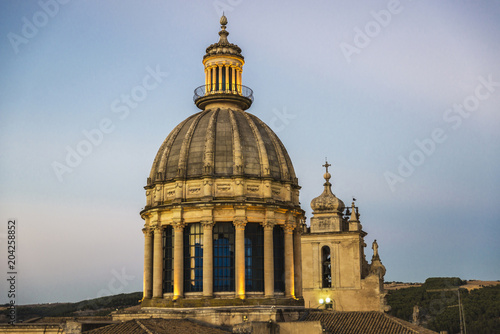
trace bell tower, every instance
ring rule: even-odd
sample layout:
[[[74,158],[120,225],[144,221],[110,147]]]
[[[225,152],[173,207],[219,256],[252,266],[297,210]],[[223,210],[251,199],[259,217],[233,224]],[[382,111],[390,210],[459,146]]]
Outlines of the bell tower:
[[[385,270],[378,253],[378,246],[375,241],[373,246],[374,254],[371,265],[366,261],[364,252],[366,245],[363,238],[368,234],[362,230],[362,226],[359,220],[359,212],[353,200],[351,208],[346,208],[343,201],[336,197],[332,192],[331,175],[328,170],[331,165],[327,162],[322,166],[326,168],[324,188],[323,193],[311,201],[311,206],[313,213],[310,226],[302,236],[302,267],[311,269],[303,272],[303,293],[305,306],[313,308],[320,307],[330,308],[339,311],[386,311],[384,296],[383,281]]]

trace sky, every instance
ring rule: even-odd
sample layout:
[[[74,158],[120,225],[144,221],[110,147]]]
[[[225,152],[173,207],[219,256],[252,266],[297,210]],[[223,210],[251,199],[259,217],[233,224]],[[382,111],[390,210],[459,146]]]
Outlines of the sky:
[[[193,90],[204,83],[203,57],[206,47],[218,41],[219,19],[223,10],[228,18],[229,41],[239,45],[245,58],[243,84],[253,89],[255,100],[249,111],[271,126],[286,146],[301,186],[300,200],[309,222],[311,200],[322,193],[325,157],[331,165],[333,192],[348,205],[355,196],[368,246],[377,238],[381,260],[387,269],[386,281],[422,282],[429,277],[459,277],[463,279],[500,280],[500,172],[500,1],[439,0],[329,1],[194,0],[188,1],[77,0],[0,1],[0,259],[3,278],[7,276],[8,219],[16,219],[16,304],[70,302],[124,292],[142,291],[144,222],[138,214],[145,205],[145,185],[155,154],[172,128],[198,110],[192,101]],[[0,279],[0,303],[9,303],[7,279]],[[372,249],[365,249],[370,261]]]

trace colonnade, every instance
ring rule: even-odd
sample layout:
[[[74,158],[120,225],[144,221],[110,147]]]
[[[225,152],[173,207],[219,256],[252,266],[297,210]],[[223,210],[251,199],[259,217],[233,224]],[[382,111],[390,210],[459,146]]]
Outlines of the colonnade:
[[[152,227],[145,227],[143,231],[145,236],[144,267],[144,298],[163,298],[163,267],[164,263],[163,242],[163,230],[165,226],[156,226]],[[282,225],[284,233],[284,253],[285,297],[291,298],[302,295],[301,252],[301,230],[293,225],[286,224]],[[184,244],[183,231],[186,223],[176,223],[172,224],[174,232],[173,271],[173,300],[184,297]],[[237,220],[233,222],[235,229],[235,298],[246,299],[245,286],[245,220]],[[213,229],[215,225],[213,221],[203,221],[203,297],[213,297]],[[274,246],[273,235],[274,223],[267,222],[262,224],[263,228],[264,246],[264,297],[275,298],[274,283]]]
[[[217,92],[224,91],[236,93],[241,94],[242,92],[241,81],[242,83],[242,70],[241,66],[234,65],[230,64],[214,64],[208,65],[205,68],[205,78],[206,92]]]

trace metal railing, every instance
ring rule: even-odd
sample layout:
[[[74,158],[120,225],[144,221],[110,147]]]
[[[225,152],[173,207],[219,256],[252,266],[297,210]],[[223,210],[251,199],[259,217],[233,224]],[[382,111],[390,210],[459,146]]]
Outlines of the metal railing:
[[[253,94],[253,90],[248,87],[243,85],[229,84],[228,89],[219,90],[215,88],[215,84],[208,84],[197,87],[194,91],[193,102],[203,97],[217,94],[238,95],[249,99],[253,102],[254,99]]]

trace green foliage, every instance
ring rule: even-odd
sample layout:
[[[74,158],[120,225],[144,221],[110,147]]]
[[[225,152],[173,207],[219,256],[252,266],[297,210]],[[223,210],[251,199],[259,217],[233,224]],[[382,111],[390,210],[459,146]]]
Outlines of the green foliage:
[[[413,307],[417,304],[420,308],[420,316],[424,326],[435,331],[448,331],[448,333],[460,333],[460,327],[457,288],[464,282],[458,278],[429,278],[422,287],[413,287],[390,291],[387,297],[387,301],[391,308],[390,314],[407,321],[412,321]],[[468,334],[491,334],[500,332],[500,285],[496,285],[469,291],[460,288],[460,296],[463,307]]]
[[[109,315],[111,311],[121,308],[138,305],[139,301],[142,297],[142,292],[136,292],[134,293],[122,294],[104,297],[73,303],[65,303],[49,304],[30,306],[17,306],[16,308],[18,321],[23,321],[37,317],[69,317],[82,315],[83,310],[92,315]],[[2,312],[3,314],[8,315],[8,309]]]
[[[450,278],[429,278],[425,281],[424,286],[427,290],[432,289],[446,289],[457,288],[462,285],[466,284],[466,282],[457,277],[454,277]]]

